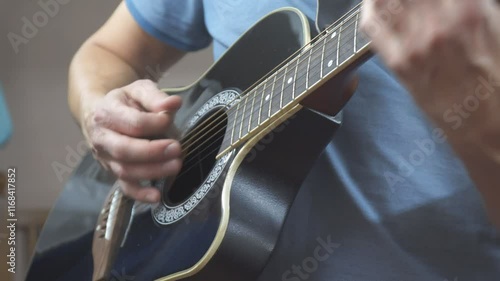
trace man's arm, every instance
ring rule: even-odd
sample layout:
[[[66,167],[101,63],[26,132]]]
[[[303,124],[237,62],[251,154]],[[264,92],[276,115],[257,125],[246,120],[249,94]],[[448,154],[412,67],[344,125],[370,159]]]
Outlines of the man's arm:
[[[483,198],[488,212],[493,223],[500,227],[500,32],[500,6],[496,0],[462,0],[458,1],[436,0],[401,1],[383,0],[366,0],[363,9],[363,19],[362,26],[373,40],[373,47],[407,87],[422,110],[446,133],[449,142],[457,154],[463,161]],[[449,118],[449,112],[458,111],[457,118]]]
[[[158,140],[150,141],[145,138],[162,135],[171,123],[176,110],[180,107],[180,98],[166,95],[159,90],[154,82],[140,79],[145,77],[148,69],[164,71],[180,59],[184,53],[157,40],[143,31],[134,20],[124,3],[121,3],[107,22],[83,44],[74,57],[70,67],[69,80],[69,106],[95,156],[105,167],[115,173],[122,181],[122,188],[125,193],[135,199],[154,202],[159,200],[159,192],[152,188],[140,188],[139,181],[143,179],[161,177],[176,173],[180,168],[180,146],[176,140]]]

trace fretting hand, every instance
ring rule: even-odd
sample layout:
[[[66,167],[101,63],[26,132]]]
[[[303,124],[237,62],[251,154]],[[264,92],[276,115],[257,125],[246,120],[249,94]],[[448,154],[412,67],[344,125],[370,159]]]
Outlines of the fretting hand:
[[[443,0],[368,0],[364,2],[362,27],[373,40],[373,47],[411,92],[416,101],[432,120],[448,134],[452,143],[463,141],[489,141],[485,137],[498,144],[500,139],[500,118],[499,111],[500,95],[493,89],[499,86],[500,76],[500,5],[494,0],[461,0],[455,1]],[[468,108],[479,107],[479,110],[460,114],[464,120],[453,120],[450,111],[456,111],[464,105]],[[461,139],[454,137],[459,134]]]
[[[372,45],[374,49],[407,87],[422,110],[447,134],[449,142],[463,161],[482,194],[491,218],[500,228],[500,190],[498,186],[500,179],[500,107],[500,4],[494,0],[364,0],[362,28],[373,40]]]

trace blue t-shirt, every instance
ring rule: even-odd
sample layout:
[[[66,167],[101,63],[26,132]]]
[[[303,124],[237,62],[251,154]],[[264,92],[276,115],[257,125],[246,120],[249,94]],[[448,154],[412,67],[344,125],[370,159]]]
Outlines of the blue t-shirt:
[[[500,236],[487,219],[481,198],[463,165],[450,148],[440,130],[432,126],[407,92],[376,56],[359,68],[360,82],[358,90],[344,110],[344,124],[311,171],[293,206],[278,247],[260,280],[310,281],[413,281],[473,281],[500,281]],[[183,50],[192,51],[206,47],[213,41],[216,59],[245,31],[264,15],[283,6],[297,7],[313,20],[316,13],[316,0],[215,0],[127,0],[127,6],[138,23],[145,31],[166,43]],[[343,8],[348,0],[337,0]]]

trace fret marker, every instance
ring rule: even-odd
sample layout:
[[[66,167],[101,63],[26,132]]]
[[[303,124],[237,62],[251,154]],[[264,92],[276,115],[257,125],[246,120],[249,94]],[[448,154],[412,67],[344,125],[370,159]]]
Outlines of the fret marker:
[[[293,82],[293,78],[290,78],[287,83],[289,84]]]
[[[267,101],[270,99],[270,95],[267,95],[265,98],[266,102]]]
[[[334,32],[331,37],[333,39],[337,34],[337,32]]]
[[[333,60],[330,60],[328,63],[328,67],[332,67],[333,63]]]

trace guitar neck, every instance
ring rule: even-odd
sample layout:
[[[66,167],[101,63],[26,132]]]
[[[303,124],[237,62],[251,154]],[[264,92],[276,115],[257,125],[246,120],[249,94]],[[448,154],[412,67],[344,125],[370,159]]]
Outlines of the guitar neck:
[[[275,71],[246,92],[242,99],[228,110],[228,133],[230,137],[225,138],[218,157],[235,148],[251,137],[267,127],[278,118],[292,109],[303,99],[327,81],[337,75],[343,70],[363,60],[369,52],[370,39],[359,29],[361,7],[359,5],[350,11],[336,23],[328,28],[302,49],[300,53],[291,58]]]

